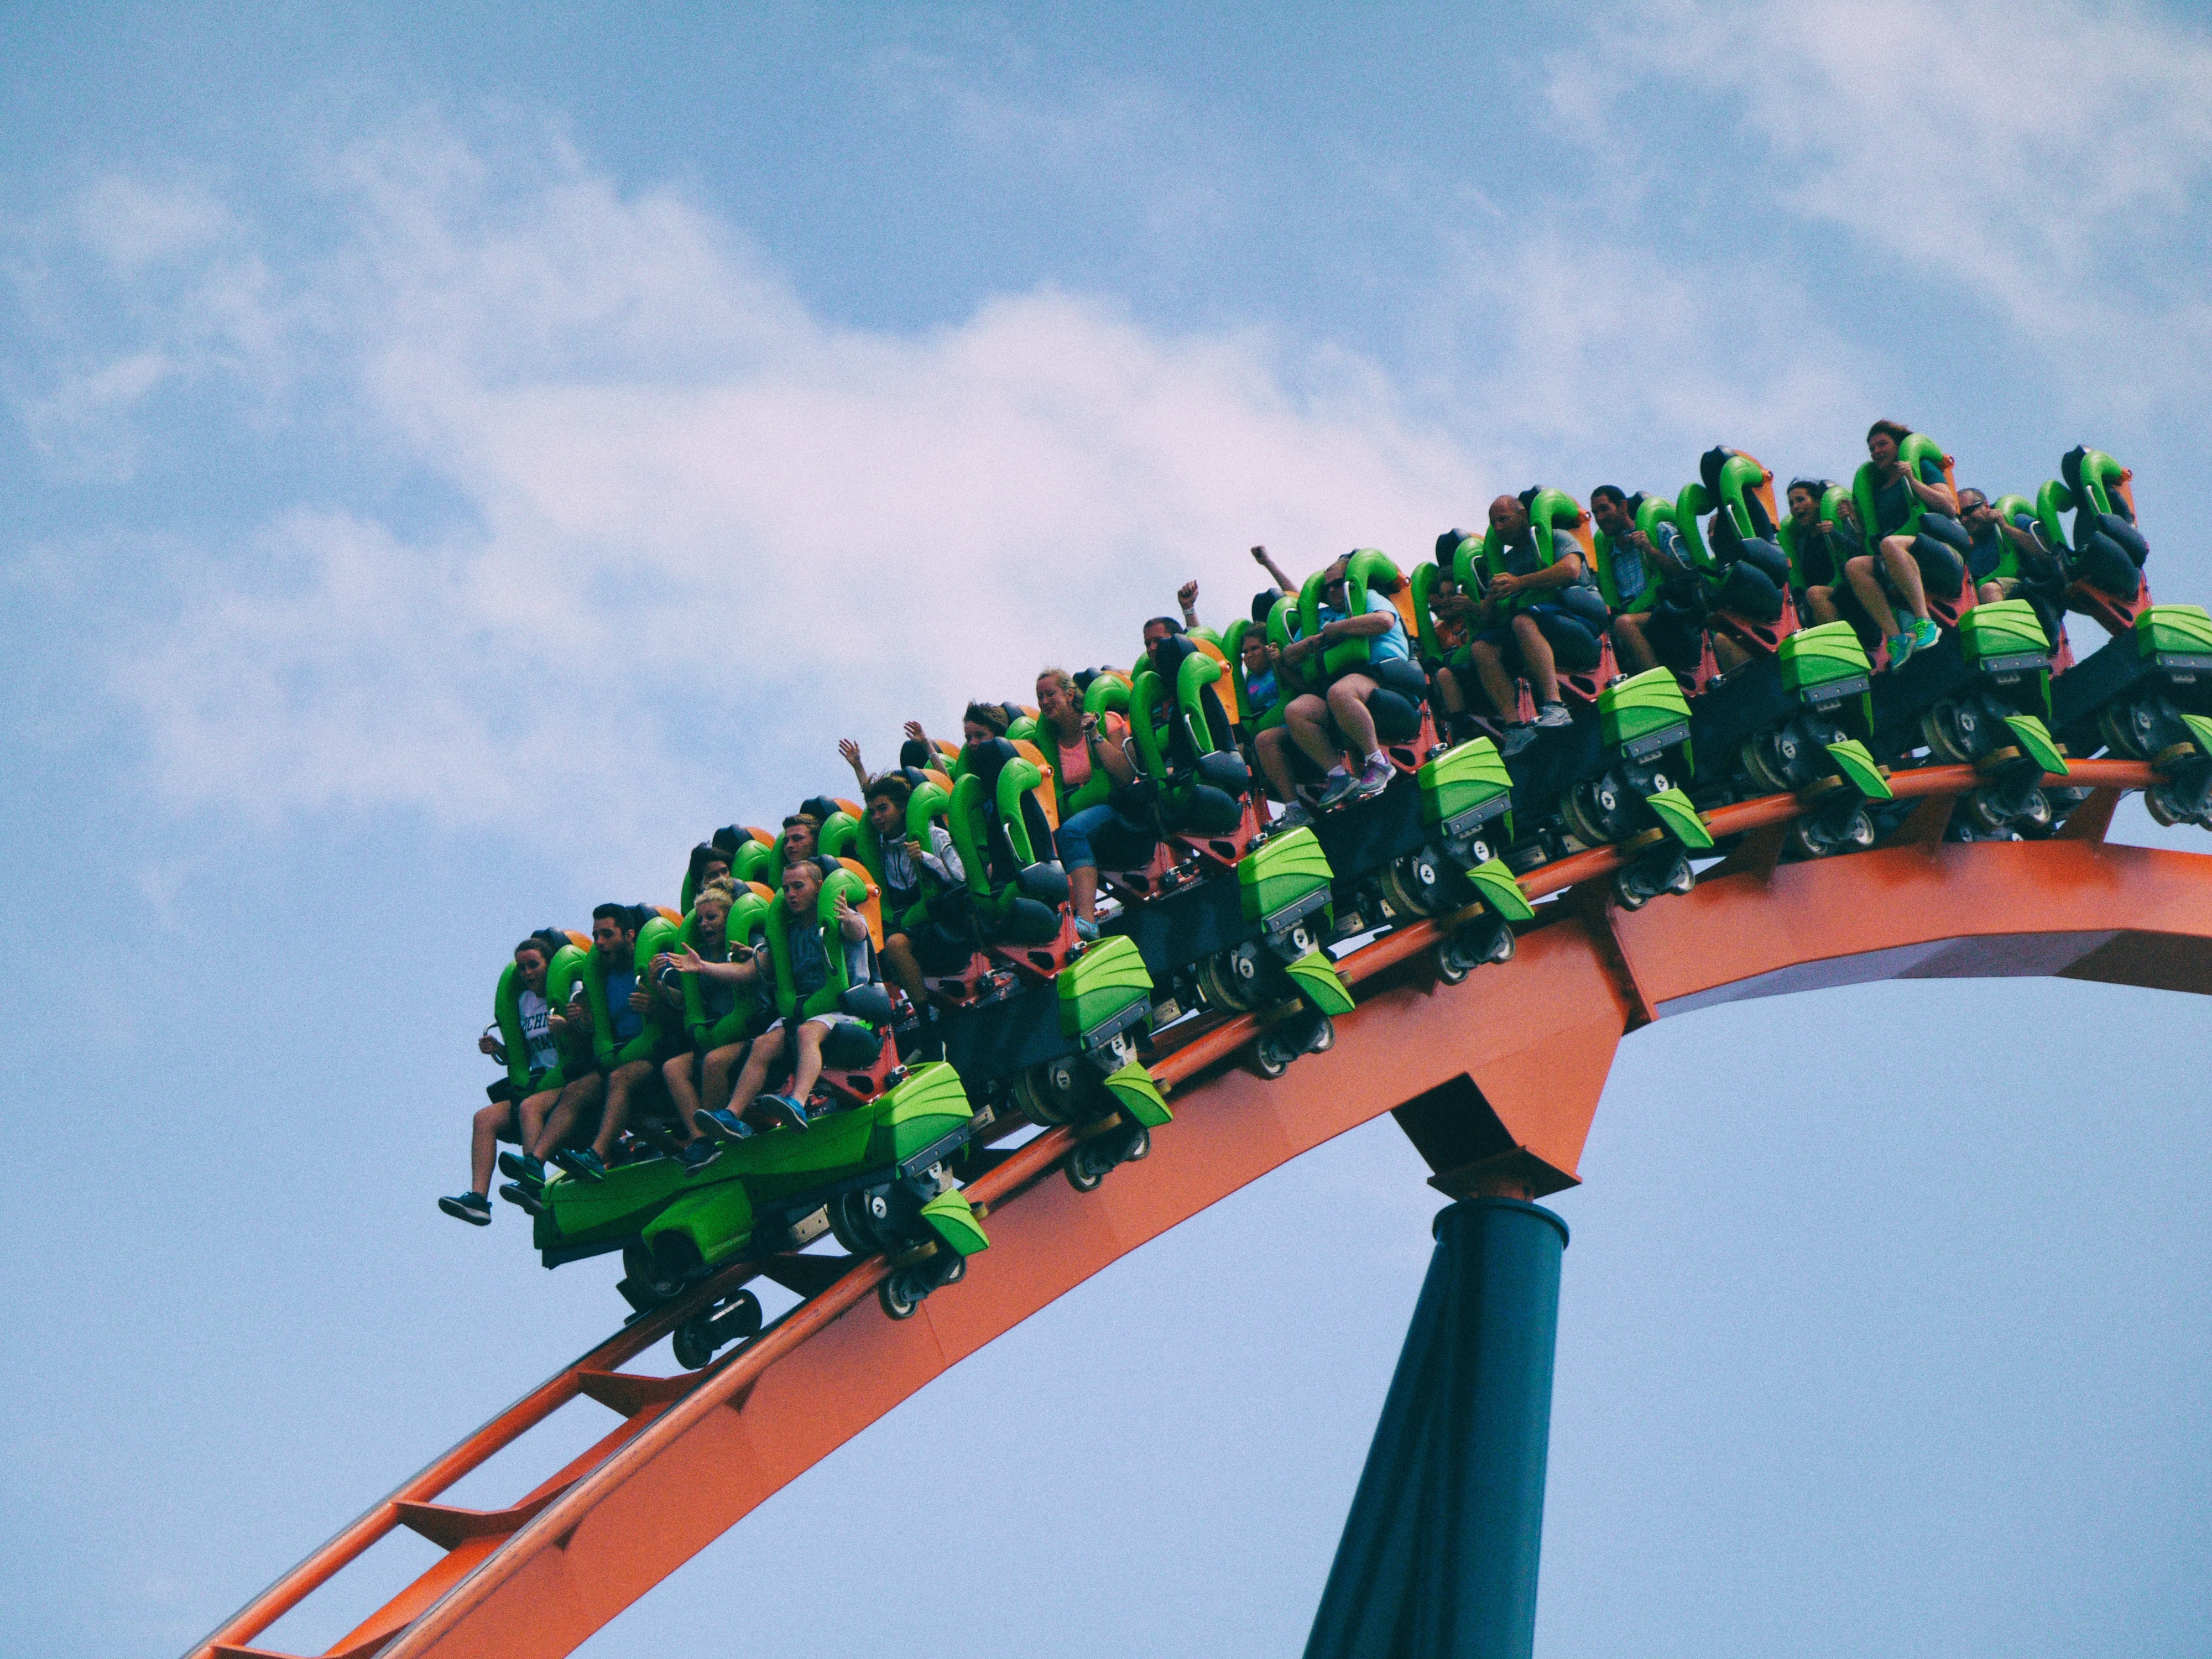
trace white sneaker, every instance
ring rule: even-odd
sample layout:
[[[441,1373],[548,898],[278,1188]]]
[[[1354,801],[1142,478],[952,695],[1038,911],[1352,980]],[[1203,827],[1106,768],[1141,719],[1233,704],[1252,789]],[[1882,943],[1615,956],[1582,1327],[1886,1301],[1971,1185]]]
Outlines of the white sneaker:
[[[1571,726],[1572,717],[1563,702],[1555,702],[1544,704],[1539,710],[1534,724],[1539,728],[1555,729]]]
[[[1277,813],[1267,826],[1269,832],[1284,831],[1310,826],[1314,821],[1312,814],[1302,802],[1294,802]]]

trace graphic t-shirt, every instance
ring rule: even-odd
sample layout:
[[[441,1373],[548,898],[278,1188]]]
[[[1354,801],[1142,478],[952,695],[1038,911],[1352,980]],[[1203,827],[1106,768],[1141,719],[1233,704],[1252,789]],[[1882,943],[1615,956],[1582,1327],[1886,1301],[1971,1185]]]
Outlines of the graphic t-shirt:
[[[528,1069],[533,1073],[549,1070],[557,1063],[557,1048],[550,1026],[550,1006],[544,995],[525,988],[520,992],[517,1006],[526,1051]]]

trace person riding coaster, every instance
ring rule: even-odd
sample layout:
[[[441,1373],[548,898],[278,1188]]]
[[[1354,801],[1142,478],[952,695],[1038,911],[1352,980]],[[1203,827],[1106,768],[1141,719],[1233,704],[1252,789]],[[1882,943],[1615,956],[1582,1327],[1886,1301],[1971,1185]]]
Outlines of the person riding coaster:
[[[1401,582],[1395,566],[1377,550],[1358,550],[1331,562],[1302,586],[1294,635],[1279,641],[1279,673],[1292,674],[1300,684],[1285,702],[1283,724],[1259,734],[1259,760],[1279,798],[1291,804],[1276,827],[1295,829],[1318,812],[1384,793],[1399,771],[1388,746],[1419,744],[1425,730],[1426,678],[1413,662],[1404,620],[1388,591]],[[1310,809],[1302,804],[1297,774],[1300,758],[1322,778]],[[1417,766],[1419,750],[1407,748],[1407,758]],[[1286,633],[1291,617],[1278,606]]]
[[[1964,562],[1970,539],[1960,522],[1950,459],[1933,440],[1887,419],[1873,424],[1866,438],[1870,459],[1858,468],[1851,488],[1856,514],[1865,536],[1865,550],[1846,560],[1845,577],[1859,605],[1881,634],[1884,655],[1876,668],[1899,669],[1914,652],[1929,650],[1976,599]],[[1901,624],[1893,601],[1905,606],[1911,627]]]
[[[523,1144],[552,1109],[567,1081],[559,1040],[550,1024],[554,1006],[548,996],[562,994],[548,981],[557,971],[565,985],[572,986],[589,939],[547,927],[518,943],[495,988],[494,1024],[478,1040],[479,1051],[500,1061],[507,1074],[486,1090],[490,1103],[477,1111],[471,1124],[471,1185],[465,1193],[439,1199],[442,1212],[481,1227],[492,1219],[489,1197],[498,1141]],[[527,1177],[532,1200],[544,1170],[525,1154],[513,1171],[518,1182]]]
[[[1776,539],[1788,560],[1793,605],[1804,626],[1832,623],[1843,619],[1836,598],[1844,584],[1845,561],[1861,544],[1849,491],[1829,480],[1802,477],[1790,481],[1786,492],[1787,512],[1776,531]]]
[[[663,1081],[687,1136],[679,1155],[687,1168],[701,1168],[719,1154],[720,1142],[701,1130],[699,1116],[727,1106],[751,1042],[765,1030],[773,1011],[757,969],[743,981],[679,971],[672,953],[688,948],[707,962],[750,963],[764,946],[768,910],[775,895],[769,889],[750,885],[740,891],[726,877],[707,884],[675,935],[670,951],[655,956],[652,972],[665,983],[672,977],[678,988],[690,1048],[663,1063]]]
[[[1146,653],[1125,692],[1109,688],[1125,711],[1129,778],[1116,784],[1107,800],[1087,808],[1079,827],[1086,839],[1075,842],[1064,819],[1059,842],[1073,880],[1081,862],[1094,856],[1117,891],[1133,902],[1152,900],[1235,864],[1261,831],[1250,773],[1237,750],[1229,708],[1236,694],[1220,659],[1198,647],[1164,617],[1145,626]]]
[[[1608,613],[1595,580],[1594,544],[1584,544],[1588,517],[1565,491],[1534,487],[1518,496],[1499,495],[1489,506],[1490,525],[1476,560],[1466,543],[1455,551],[1454,574],[1461,591],[1480,595],[1469,657],[1478,680],[1506,731],[1498,747],[1510,758],[1546,732],[1574,724],[1562,694],[1590,703],[1613,673]],[[1528,718],[1511,670],[1517,665],[1532,683],[1535,708]]]
[[[1675,500],[1674,520],[1691,562],[1700,577],[1710,635],[1720,673],[1734,673],[1754,658],[1773,658],[1781,642],[1801,625],[1790,592],[1791,562],[1781,545],[1772,493],[1773,476],[1754,457],[1724,447],[1716,447],[1701,457],[1699,478],[1684,486]],[[1695,696],[1713,678],[1709,665],[1689,690]],[[1711,513],[1710,550],[1698,520]]]
[[[931,927],[931,903],[961,886],[965,874],[943,816],[951,794],[926,778],[919,790],[904,773],[889,773],[868,781],[853,851],[882,896],[885,936],[879,955],[886,977],[902,993],[911,1024],[900,1025],[902,1037],[910,1030],[925,1039],[938,1024],[938,1007],[928,997],[927,978],[931,967],[956,971],[971,954],[963,946],[950,951],[939,948]]]

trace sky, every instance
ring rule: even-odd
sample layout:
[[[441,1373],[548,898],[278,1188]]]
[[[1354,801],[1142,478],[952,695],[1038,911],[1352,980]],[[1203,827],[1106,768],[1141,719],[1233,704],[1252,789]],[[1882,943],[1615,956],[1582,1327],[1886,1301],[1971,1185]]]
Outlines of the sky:
[[[885,762],[908,717],[949,732],[966,696],[1018,694],[1039,665],[1127,660],[1139,623],[1195,575],[1209,620],[1241,610],[1260,541],[1299,571],[1355,544],[1414,557],[1506,489],[1676,488],[1716,441],[1793,475],[1847,476],[1877,415],[1936,435],[1967,484],[2030,494],[2078,441],[2131,465],[2160,598],[2212,599],[2196,501],[2211,489],[2212,28],[2198,7],[1881,0],[1528,7],[354,7],[18,4],[0,8],[0,902],[27,981],[0,1012],[14,1154],[1,1168],[0,1614],[11,1656],[179,1653],[295,1559],[615,1322],[610,1264],[538,1270],[517,1214],[467,1232],[433,1207],[460,1182],[494,978],[514,938],[611,897],[672,902],[690,842],[840,783],[839,737]],[[2212,1626],[2205,1009],[2179,994],[2022,981],[1861,987],[1670,1019],[1625,1043],[1571,1194],[1539,1651],[1576,1654],[2201,1655]],[[1303,1641],[1425,1262],[1436,1194],[1387,1121],[1335,1141],[1115,1265],[868,1430],[592,1640],[594,1659],[753,1650],[1279,1654]],[[313,1652],[428,1558],[399,1539],[270,1634]],[[457,1497],[496,1503],[599,1430],[582,1404]],[[989,1529],[989,1591],[927,1540],[931,1495],[952,1480]],[[2212,851],[2126,807],[2120,838]]]

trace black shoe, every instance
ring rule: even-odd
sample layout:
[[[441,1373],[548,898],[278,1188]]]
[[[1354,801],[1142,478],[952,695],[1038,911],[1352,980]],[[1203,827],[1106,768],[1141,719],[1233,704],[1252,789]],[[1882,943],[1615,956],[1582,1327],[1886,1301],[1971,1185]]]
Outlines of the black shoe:
[[[1510,757],[1527,749],[1536,738],[1536,728],[1532,723],[1513,722],[1507,725],[1504,735],[1498,740],[1497,746],[1502,757]]]
[[[607,1173],[605,1166],[593,1150],[587,1148],[563,1149],[554,1154],[554,1162],[568,1173],[580,1178],[595,1182],[603,1180]]]
[[[514,1181],[532,1187],[542,1187],[544,1177],[544,1164],[537,1158],[520,1152],[501,1152],[498,1158],[499,1170]]]
[[[441,1198],[438,1201],[440,1209],[448,1215],[478,1226],[489,1225],[492,1218],[489,1200],[483,1194],[469,1192],[458,1195]]]
[[[499,1190],[501,1198],[522,1209],[533,1217],[542,1215],[544,1212],[538,1190],[527,1187],[519,1182],[510,1182],[501,1186]]]
[[[722,1148],[714,1140],[703,1133],[684,1145],[678,1156],[687,1173],[696,1172],[710,1165],[720,1157]]]

